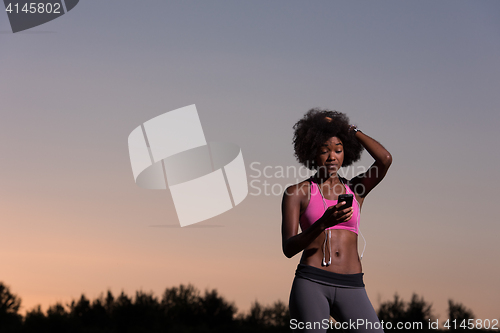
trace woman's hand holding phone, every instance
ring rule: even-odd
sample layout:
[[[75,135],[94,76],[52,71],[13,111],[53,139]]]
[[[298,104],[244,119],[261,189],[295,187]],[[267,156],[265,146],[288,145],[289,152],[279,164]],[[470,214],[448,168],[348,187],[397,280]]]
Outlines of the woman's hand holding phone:
[[[346,202],[342,201],[333,206],[328,207],[324,214],[320,219],[323,223],[324,229],[332,227],[340,223],[348,221],[352,218],[353,212],[352,206],[342,209],[341,210],[342,206],[345,206]]]

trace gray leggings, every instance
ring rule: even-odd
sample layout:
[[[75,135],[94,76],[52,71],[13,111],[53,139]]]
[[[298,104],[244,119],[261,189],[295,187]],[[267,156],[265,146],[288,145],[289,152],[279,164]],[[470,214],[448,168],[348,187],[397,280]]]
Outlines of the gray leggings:
[[[341,327],[346,332],[384,332],[374,309],[368,297],[364,287],[343,287],[333,286],[312,281],[305,278],[296,276],[293,282],[289,302],[289,307],[291,319],[290,326],[293,332],[327,332],[328,327]],[[330,314],[338,322],[337,324],[328,322]]]

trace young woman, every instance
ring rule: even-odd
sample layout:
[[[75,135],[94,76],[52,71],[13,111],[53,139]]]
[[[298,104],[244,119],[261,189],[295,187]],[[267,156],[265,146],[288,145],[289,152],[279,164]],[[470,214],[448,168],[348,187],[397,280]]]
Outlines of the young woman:
[[[290,328],[304,332],[327,332],[330,314],[347,332],[383,332],[374,309],[369,300],[364,287],[361,261],[358,252],[358,239],[360,210],[366,197],[385,176],[392,161],[391,154],[379,143],[349,123],[347,116],[341,112],[317,109],[311,109],[294,126],[294,146],[296,159],[307,168],[318,171],[307,180],[287,188],[284,194],[282,204],[282,244],[284,255],[290,258],[302,251],[301,259],[297,268],[290,295],[289,306],[291,319]],[[337,173],[340,168],[349,166],[360,158],[363,147],[376,160],[367,171],[349,180],[340,177]],[[351,207],[343,208],[344,202],[336,202],[340,194],[353,194],[353,202]]]

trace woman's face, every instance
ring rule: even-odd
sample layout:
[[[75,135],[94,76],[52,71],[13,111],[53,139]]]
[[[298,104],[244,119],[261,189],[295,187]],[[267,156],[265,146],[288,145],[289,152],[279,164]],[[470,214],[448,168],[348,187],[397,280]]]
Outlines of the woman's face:
[[[325,172],[330,175],[332,174],[336,174],[341,167],[343,163],[344,157],[344,151],[342,141],[336,137],[332,137],[324,143],[318,150],[316,157],[316,162],[318,167],[318,171]],[[324,171],[320,170],[324,168]]]

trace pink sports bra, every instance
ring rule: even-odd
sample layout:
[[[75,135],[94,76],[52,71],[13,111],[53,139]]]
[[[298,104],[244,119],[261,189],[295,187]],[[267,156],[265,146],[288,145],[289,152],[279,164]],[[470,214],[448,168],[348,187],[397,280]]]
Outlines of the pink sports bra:
[[[320,218],[325,213],[325,206],[318,185],[314,182],[313,182],[312,177],[308,179],[311,183],[310,194],[310,200],[308,206],[301,216],[299,221],[302,231],[304,231]],[[347,194],[353,194],[353,214],[350,220],[338,224],[325,230],[338,229],[342,229],[351,231],[358,234],[360,210],[359,205],[354,194],[349,187],[343,183]],[[326,205],[328,207],[333,206],[337,204],[337,200],[331,200],[325,199]]]

